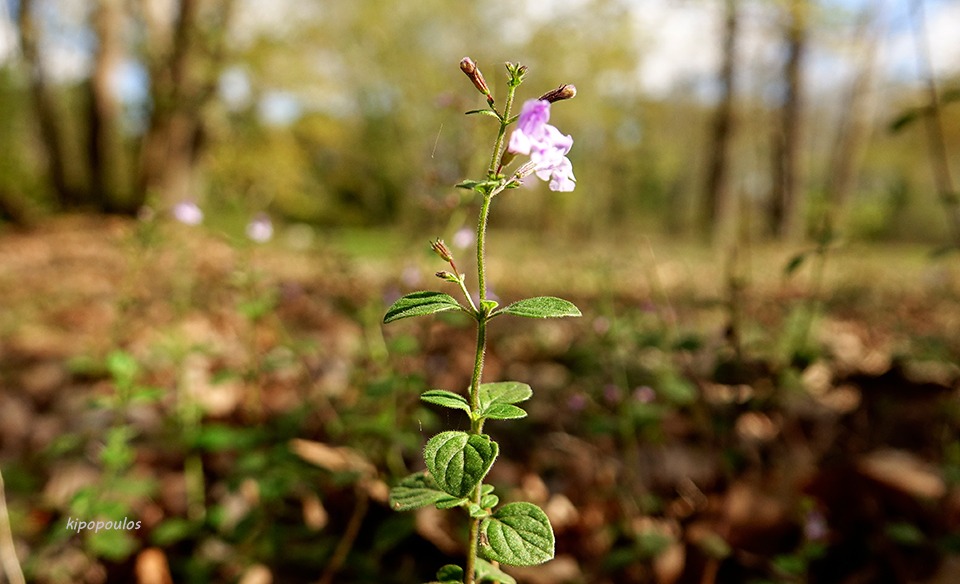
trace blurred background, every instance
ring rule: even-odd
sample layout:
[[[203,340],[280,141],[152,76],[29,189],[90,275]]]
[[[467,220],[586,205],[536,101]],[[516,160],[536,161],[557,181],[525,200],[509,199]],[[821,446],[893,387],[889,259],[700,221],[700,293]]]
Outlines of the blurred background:
[[[4,216],[14,221],[76,208],[131,214],[147,201],[195,199],[212,208],[268,208],[279,216],[318,225],[364,226],[436,224],[426,213],[449,202],[451,186],[476,169],[486,153],[490,125],[461,115],[484,102],[465,88],[455,65],[466,54],[478,62],[499,97],[504,97],[504,59],[529,65],[528,98],[564,83],[575,83],[580,92],[575,105],[554,108],[555,123],[577,140],[572,155],[581,187],[560,198],[539,191],[512,200],[503,222],[588,235],[618,227],[698,235],[747,226],[752,233],[794,238],[818,232],[826,221],[855,239],[946,241],[950,239],[955,145],[957,141],[956,89],[960,52],[952,34],[960,17],[955,1],[578,1],[460,4],[422,2],[410,7],[372,0],[347,4],[314,2],[107,2],[6,0],[0,27],[4,167],[0,179]]]
[[[501,303],[539,294],[571,298],[585,318],[533,323],[498,319],[492,326],[486,381],[516,379],[534,387],[529,418],[489,429],[502,454],[490,477],[503,501],[527,499],[544,506],[557,531],[557,559],[536,570],[507,569],[520,584],[959,582],[960,574],[960,271],[955,252],[960,244],[960,2],[953,0],[419,0],[0,0],[0,419],[0,459],[13,539],[0,537],[1,574],[18,583],[15,553],[28,582],[410,583],[428,581],[442,564],[462,561],[465,524],[457,512],[392,513],[385,501],[386,486],[422,467],[422,444],[439,430],[463,428],[463,417],[418,401],[425,389],[463,390],[470,380],[474,330],[458,315],[381,326],[384,309],[406,291],[442,288],[428,239],[443,236],[469,275],[477,201],[453,184],[483,175],[497,127],[488,117],[463,115],[486,104],[457,67],[464,55],[476,61],[500,105],[506,95],[504,60],[529,66],[519,101],[572,82],[577,98],[553,104],[551,123],[573,138],[574,192],[553,194],[538,180],[495,199],[489,244],[491,288]],[[141,521],[141,528],[77,533],[69,521],[97,519]]]

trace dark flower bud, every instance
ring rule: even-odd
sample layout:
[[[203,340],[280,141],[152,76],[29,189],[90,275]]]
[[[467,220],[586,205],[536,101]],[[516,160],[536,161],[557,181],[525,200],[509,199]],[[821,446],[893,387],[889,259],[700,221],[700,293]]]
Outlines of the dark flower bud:
[[[468,57],[464,57],[460,62],[460,68],[480,92],[487,97],[488,102],[492,102],[493,99],[489,89],[480,71],[474,62]]]
[[[442,239],[438,239],[431,243],[431,249],[443,260],[447,262],[453,261],[452,254],[446,246]]]
[[[575,86],[572,84],[563,84],[557,88],[546,93],[539,97],[538,99],[552,103],[563,100],[571,99],[576,96],[577,91]]]

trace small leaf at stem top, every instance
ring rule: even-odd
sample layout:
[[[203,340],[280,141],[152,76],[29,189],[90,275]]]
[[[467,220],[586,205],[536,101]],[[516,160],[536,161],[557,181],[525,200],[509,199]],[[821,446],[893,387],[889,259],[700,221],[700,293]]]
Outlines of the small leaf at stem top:
[[[472,110],[465,112],[465,115],[470,115],[477,114],[486,115],[494,118],[500,121],[501,117],[497,112],[490,109],[478,109],[476,110]]]
[[[455,310],[469,311],[461,305],[451,296],[444,293],[429,291],[419,291],[404,296],[397,300],[387,311],[382,322],[386,324],[400,319],[431,314],[444,311]]]
[[[579,309],[569,301],[554,297],[535,297],[521,300],[511,304],[501,310],[497,314],[503,313],[530,318],[544,318],[577,317],[582,315]]]

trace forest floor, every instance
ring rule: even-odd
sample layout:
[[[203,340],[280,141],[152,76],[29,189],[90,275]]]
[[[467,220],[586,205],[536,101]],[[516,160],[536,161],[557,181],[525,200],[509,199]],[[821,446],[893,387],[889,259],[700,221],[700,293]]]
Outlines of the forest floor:
[[[253,245],[238,233],[90,216],[54,219],[31,231],[0,233],[0,456],[15,537],[29,582],[136,582],[180,582],[421,582],[445,563],[461,561],[463,524],[456,511],[392,514],[385,502],[386,486],[421,467],[421,445],[435,432],[464,426],[463,417],[419,402],[418,393],[433,388],[463,391],[472,367],[474,330],[457,315],[380,324],[391,300],[416,289],[444,290],[427,241],[394,232],[285,229],[267,245]],[[502,454],[490,477],[502,500],[527,499],[545,507],[557,533],[557,559],[540,568],[506,569],[522,583],[960,582],[960,265],[955,254],[934,258],[921,246],[851,243],[820,255],[811,247],[715,248],[631,235],[594,242],[493,231],[489,245],[491,290],[505,303],[527,296],[556,295],[575,301],[585,317],[550,321],[497,319],[492,325],[485,380],[521,380],[534,388],[527,419],[488,428]],[[139,520],[138,529],[79,533],[66,527],[72,518]],[[470,273],[470,250],[456,250],[462,271]],[[785,268],[802,251],[805,260],[788,275]]]

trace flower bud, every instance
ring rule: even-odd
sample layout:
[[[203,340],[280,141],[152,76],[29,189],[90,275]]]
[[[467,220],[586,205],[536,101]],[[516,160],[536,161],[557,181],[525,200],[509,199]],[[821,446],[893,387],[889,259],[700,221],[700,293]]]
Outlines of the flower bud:
[[[443,260],[447,262],[452,262],[453,260],[452,254],[446,246],[442,239],[438,239],[431,243],[431,249]]]
[[[480,92],[487,97],[488,102],[492,103],[493,99],[489,89],[480,71],[474,62],[468,57],[464,57],[460,62],[460,68]]]
[[[435,273],[436,277],[449,282],[454,283],[459,283],[460,280],[459,277],[452,273],[447,271],[439,271]]]
[[[539,97],[538,99],[552,103],[563,100],[570,99],[576,96],[577,91],[575,86],[572,84],[563,84],[557,88],[546,93]]]

